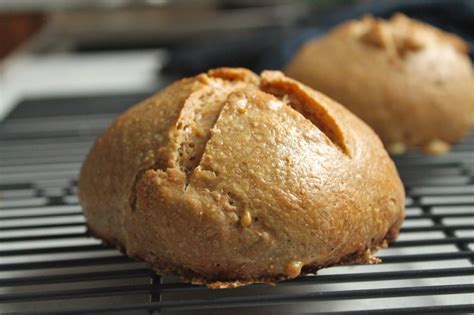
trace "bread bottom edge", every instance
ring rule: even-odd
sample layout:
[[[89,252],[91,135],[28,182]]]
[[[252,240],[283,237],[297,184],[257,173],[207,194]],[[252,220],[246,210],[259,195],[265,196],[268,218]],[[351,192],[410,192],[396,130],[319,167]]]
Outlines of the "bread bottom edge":
[[[126,254],[126,250],[122,244],[116,240],[108,239],[95,231],[86,223],[87,230],[86,235],[101,239],[104,245],[112,246],[118,249],[125,255],[132,258],[137,258],[147,263],[155,272],[161,276],[178,276],[185,282],[195,285],[206,286],[212,289],[219,289],[234,288],[247,285],[256,284],[261,284],[276,285],[278,282],[295,279],[312,274],[316,274],[320,270],[332,266],[362,264],[368,263],[370,264],[379,263],[383,260],[372,255],[381,248],[386,248],[388,242],[393,241],[399,233],[393,229],[389,229],[382,241],[375,242],[369,246],[357,250],[336,260],[321,264],[308,264],[303,266],[300,274],[296,277],[290,277],[284,274],[280,274],[269,276],[245,278],[228,279],[222,280],[210,279],[197,273],[190,269],[173,266],[169,264],[156,262],[152,263],[139,256],[130,256]]]

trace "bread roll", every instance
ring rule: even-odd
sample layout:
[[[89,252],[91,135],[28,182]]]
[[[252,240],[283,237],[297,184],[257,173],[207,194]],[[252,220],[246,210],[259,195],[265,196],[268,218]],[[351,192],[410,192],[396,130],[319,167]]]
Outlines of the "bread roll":
[[[122,249],[128,255],[142,258],[161,274],[177,274],[189,281],[219,288],[259,282],[272,283],[307,273],[335,264],[376,261],[372,252],[396,237],[403,219],[404,190],[396,170],[378,138],[371,129],[339,104],[278,72],[263,72],[260,77],[245,69],[222,68],[179,81],[130,109],[116,120],[96,142],[84,162],[80,176],[80,200],[85,212],[90,233]]]
[[[367,17],[341,25],[322,38],[313,40],[304,45],[289,64],[285,71],[287,75],[324,93],[341,103],[371,126],[381,138],[387,148],[394,153],[403,153],[407,148],[419,147],[429,153],[442,153],[448,151],[451,143],[455,142],[464,136],[474,123],[474,79],[472,65],[467,54],[468,46],[459,38],[428,25],[412,20],[398,13],[388,21]]]

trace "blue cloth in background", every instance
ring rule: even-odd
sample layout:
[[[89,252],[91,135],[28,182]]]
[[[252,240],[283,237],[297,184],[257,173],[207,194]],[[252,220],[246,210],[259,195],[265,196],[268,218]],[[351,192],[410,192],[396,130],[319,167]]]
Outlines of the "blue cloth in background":
[[[310,12],[299,20],[293,28],[266,30],[229,38],[218,38],[214,36],[198,39],[171,50],[170,58],[163,71],[184,76],[194,75],[219,66],[244,67],[260,72],[265,69],[282,69],[289,61],[300,46],[310,39],[320,36],[336,25],[346,20],[357,18],[367,14],[384,18],[388,18],[396,12],[401,12],[411,17],[431,24],[458,35],[474,46],[474,0],[386,0],[382,0],[334,9]],[[473,50],[469,54],[473,58]]]

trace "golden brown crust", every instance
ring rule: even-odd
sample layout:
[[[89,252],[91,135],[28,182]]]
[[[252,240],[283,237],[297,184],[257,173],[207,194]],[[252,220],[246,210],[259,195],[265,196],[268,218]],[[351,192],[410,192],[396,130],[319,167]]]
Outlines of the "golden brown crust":
[[[474,77],[471,63],[467,55],[468,45],[456,36],[442,31],[423,23],[412,20],[401,14],[397,14],[387,21],[368,17],[355,21],[348,22],[336,28],[325,37],[308,42],[296,55],[287,67],[285,74],[326,94],[340,102],[370,125],[378,134],[388,149],[394,148],[394,153],[402,153],[406,148],[419,147],[430,153],[442,153],[449,149],[449,144],[458,140],[467,133],[474,123]],[[430,150],[432,141],[436,141],[442,149]]]
[[[179,81],[123,114],[96,142],[83,165],[80,177],[80,199],[85,212],[90,233],[125,250],[128,255],[143,258],[162,274],[176,274],[191,282],[217,288],[260,282],[271,283],[303,274],[334,264],[356,262],[374,262],[371,251],[396,236],[403,219],[404,191],[396,170],[376,135],[363,123],[340,105],[278,72],[264,72],[260,78],[247,70],[221,68],[192,78]]]

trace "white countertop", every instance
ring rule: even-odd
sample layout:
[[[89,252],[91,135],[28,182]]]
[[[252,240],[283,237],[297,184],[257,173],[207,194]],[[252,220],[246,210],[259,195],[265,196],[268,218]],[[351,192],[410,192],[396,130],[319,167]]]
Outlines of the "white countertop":
[[[149,91],[160,83],[156,73],[161,67],[166,56],[165,51],[153,49],[154,50],[139,50],[108,53],[58,53],[43,55],[26,55],[16,56],[5,62],[0,69],[0,121],[20,99],[28,97],[46,97],[89,94],[129,93]]]

